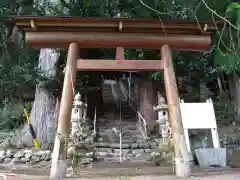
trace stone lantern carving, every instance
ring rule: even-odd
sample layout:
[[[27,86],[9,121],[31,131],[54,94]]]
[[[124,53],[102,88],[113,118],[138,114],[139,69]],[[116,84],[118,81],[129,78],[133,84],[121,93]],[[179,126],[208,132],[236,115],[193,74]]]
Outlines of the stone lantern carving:
[[[157,118],[156,122],[159,126],[159,134],[161,134],[162,138],[168,138],[170,134],[170,125],[168,117],[168,106],[165,102],[165,98],[158,92],[158,105],[154,107],[154,111],[157,112]]]
[[[81,100],[81,96],[79,93],[75,95],[73,106],[72,113],[71,121],[72,123],[72,128],[71,135],[74,136],[79,132],[77,131],[83,131],[82,126],[82,125],[86,123],[86,118],[87,104],[83,103]]]
[[[74,99],[72,113],[71,119],[72,125],[71,138],[72,140],[68,148],[68,156],[73,158],[72,159],[73,167],[73,171],[78,174],[78,168],[83,168],[89,165],[92,161],[94,157],[94,153],[93,138],[93,134],[89,125],[87,121],[87,104],[81,101],[81,96],[78,92],[78,94],[76,94]]]
[[[95,135],[96,134],[91,131],[91,128],[87,120],[87,104],[81,101],[81,96],[79,93],[75,95],[72,112],[72,116],[71,120],[72,124],[72,128],[71,135],[76,145],[77,144],[90,143],[91,140],[92,142]]]

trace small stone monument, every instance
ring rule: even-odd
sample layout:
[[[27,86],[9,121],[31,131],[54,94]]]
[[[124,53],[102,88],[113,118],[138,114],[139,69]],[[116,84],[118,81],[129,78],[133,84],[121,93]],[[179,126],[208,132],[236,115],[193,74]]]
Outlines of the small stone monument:
[[[74,136],[77,132],[79,129],[80,128],[81,130],[81,124],[85,122],[83,121],[86,121],[86,113],[87,105],[82,102],[81,100],[81,96],[78,92],[75,96],[73,105],[71,121],[72,123],[72,128],[71,135]]]
[[[93,159],[93,155],[94,150],[93,143],[93,139],[91,129],[88,123],[87,122],[87,104],[81,101],[81,96],[79,93],[75,95],[72,112],[71,123],[72,121],[72,127],[71,136],[72,142],[69,146],[68,151],[68,156],[71,156],[73,159],[73,165],[75,173],[79,173],[78,172],[77,168],[82,168],[91,163]]]
[[[168,106],[165,102],[165,98],[158,92],[158,105],[154,107],[154,111],[156,111],[158,116],[157,117],[156,123],[159,125],[159,134],[161,134],[162,138],[168,138],[170,134],[170,126],[168,118]]]
[[[154,157],[155,161],[156,159],[160,160],[161,164],[172,164],[173,162],[173,148],[171,136],[171,130],[168,115],[168,106],[165,101],[165,99],[158,91],[158,104],[154,109],[157,113],[158,114],[156,122],[158,124],[159,130],[159,134],[160,134],[162,138],[159,140],[158,145],[157,151],[159,152],[159,155]]]

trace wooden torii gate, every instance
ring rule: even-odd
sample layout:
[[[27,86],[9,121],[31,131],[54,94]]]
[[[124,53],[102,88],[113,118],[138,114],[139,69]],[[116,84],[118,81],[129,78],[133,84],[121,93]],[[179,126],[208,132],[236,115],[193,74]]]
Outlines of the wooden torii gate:
[[[188,154],[185,140],[179,105],[179,98],[172,58],[172,52],[171,48],[192,51],[200,51],[208,49],[211,44],[211,34],[216,31],[216,25],[222,24],[222,22],[200,22],[178,21],[143,20],[127,19],[92,19],[70,18],[48,17],[31,17],[22,16],[14,18],[16,24],[25,34],[25,39],[30,46],[34,48],[68,48],[68,54],[59,115],[57,132],[61,137],[56,135],[53,153],[52,164],[50,178],[51,180],[59,179],[65,172],[67,166],[65,142],[62,138],[67,138],[69,135],[71,114],[76,77],[76,71],[163,71],[168,106],[173,138],[175,157],[175,165],[176,175],[180,177],[185,177],[190,175],[190,170]],[[138,48],[159,49],[161,56],[161,60],[124,60],[124,48]],[[80,59],[80,53],[81,48],[116,48],[116,60],[106,60]]]

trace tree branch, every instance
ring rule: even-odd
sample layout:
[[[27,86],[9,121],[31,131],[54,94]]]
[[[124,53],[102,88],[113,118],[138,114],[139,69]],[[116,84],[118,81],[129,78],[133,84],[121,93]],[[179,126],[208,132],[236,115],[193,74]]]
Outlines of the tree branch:
[[[205,0],[201,0],[201,1],[205,6],[208,10],[221,19],[225,21],[231,26],[238,31],[240,30],[234,25],[226,18],[225,18],[220,15],[214,10],[210,7],[208,5]]]

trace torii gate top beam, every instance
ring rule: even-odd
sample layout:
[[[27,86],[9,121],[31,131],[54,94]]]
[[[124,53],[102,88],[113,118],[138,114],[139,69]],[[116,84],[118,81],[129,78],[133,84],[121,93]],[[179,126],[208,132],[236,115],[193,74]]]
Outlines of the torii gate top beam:
[[[222,22],[217,22],[203,21],[199,22],[189,21],[171,21],[149,20],[125,19],[121,19],[117,18],[113,19],[107,18],[88,18],[84,19],[80,18],[58,17],[42,17],[18,16],[13,19],[18,27],[24,31],[26,40],[31,47],[38,48],[64,48],[68,47],[70,43],[78,43],[80,48],[114,48],[118,47],[133,48],[138,48],[159,49],[162,45],[167,44],[176,49],[188,50],[192,50],[196,51],[208,49],[211,44],[211,34],[215,32],[218,26],[222,24]]]

